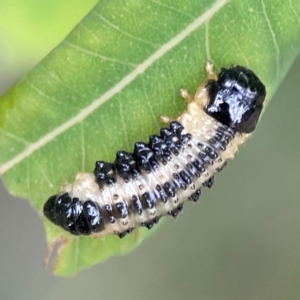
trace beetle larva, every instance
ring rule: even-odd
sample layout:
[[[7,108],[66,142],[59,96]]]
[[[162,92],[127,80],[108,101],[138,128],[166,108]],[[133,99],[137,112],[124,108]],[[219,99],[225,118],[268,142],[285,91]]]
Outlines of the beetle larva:
[[[233,158],[239,146],[250,136],[256,125],[263,107],[263,103],[266,93],[265,87],[252,71],[242,66],[232,66],[228,69],[222,68],[218,75],[213,74],[213,65],[208,62],[206,67],[208,78],[198,89],[193,99],[185,90],[181,90],[181,94],[188,104],[187,110],[174,121],[166,117],[162,117],[163,121],[170,124],[169,128],[162,128],[159,135],[151,135],[148,143],[136,142],[133,153],[118,150],[114,164],[97,160],[94,173],[78,173],[74,183],[63,186],[60,193],[50,197],[44,206],[44,215],[55,224],[75,235],[90,235],[100,237],[109,234],[118,234],[121,238],[138,226],[145,226],[150,229],[158,221],[161,216],[169,214],[175,217],[182,208],[185,201],[190,200],[196,202],[201,194],[201,188],[205,186],[210,188],[214,181],[214,174],[224,167],[228,159]]]

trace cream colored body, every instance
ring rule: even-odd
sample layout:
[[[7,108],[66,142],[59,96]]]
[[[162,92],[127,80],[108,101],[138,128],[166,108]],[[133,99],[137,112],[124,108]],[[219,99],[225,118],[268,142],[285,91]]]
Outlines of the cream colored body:
[[[146,193],[154,189],[157,184],[162,185],[173,178],[173,174],[184,168],[188,162],[190,162],[198,156],[198,152],[195,146],[199,142],[206,143],[214,136],[219,125],[218,121],[206,114],[204,110],[207,104],[208,96],[204,83],[198,89],[193,99],[184,89],[181,93],[188,103],[187,109],[182,115],[177,118],[177,121],[182,124],[186,133],[190,133],[193,138],[190,143],[192,147],[185,146],[185,151],[178,156],[172,158],[166,165],[160,164],[160,168],[150,173],[143,172],[138,179],[125,183],[121,177],[117,175],[117,182],[113,187],[107,186],[100,190],[93,173],[78,173],[73,184],[68,184],[62,187],[61,193],[68,192],[71,198],[77,197],[83,202],[90,199],[98,203],[100,210],[107,204],[112,206],[116,203],[127,199],[131,199],[133,195]],[[129,229],[137,227],[144,223],[167,214],[179,205],[187,200],[191,194],[202,187],[204,182],[211,178],[224,163],[229,159],[233,158],[239,146],[251,135],[236,133],[235,137],[228,144],[225,151],[219,151],[219,157],[215,160],[213,165],[206,165],[206,170],[200,177],[193,179],[193,181],[186,190],[179,189],[176,193],[175,197],[168,199],[167,203],[159,202],[151,209],[144,209],[141,215],[136,214],[127,216],[126,218],[118,218],[115,223],[106,223],[103,231],[99,233],[92,233],[92,236],[103,236],[107,234],[119,234]],[[215,79],[216,77],[212,70],[212,66],[209,62],[207,68],[208,79]],[[162,121],[168,123],[172,120],[167,117],[162,117]]]

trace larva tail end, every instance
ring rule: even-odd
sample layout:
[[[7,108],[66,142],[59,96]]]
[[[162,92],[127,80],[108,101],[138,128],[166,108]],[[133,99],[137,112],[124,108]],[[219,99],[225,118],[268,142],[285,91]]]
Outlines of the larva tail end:
[[[60,226],[59,217],[57,213],[56,207],[56,203],[57,201],[58,195],[54,195],[50,197],[44,205],[43,210],[44,215],[52,222],[55,224]]]

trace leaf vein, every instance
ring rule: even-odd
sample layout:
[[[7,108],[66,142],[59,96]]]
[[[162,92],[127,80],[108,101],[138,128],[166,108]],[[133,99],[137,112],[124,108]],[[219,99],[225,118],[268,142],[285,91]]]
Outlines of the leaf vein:
[[[30,142],[29,142],[22,137],[18,136],[15,135],[1,128],[0,129],[0,133],[1,133],[7,137],[8,137],[14,140],[22,143],[26,145],[30,145]]]
[[[164,7],[170,10],[172,10],[184,16],[186,16],[192,19],[195,19],[194,16],[187,14],[181,11],[176,9],[176,8],[169,6],[157,1],[153,0],[151,0],[151,2]]]
[[[41,96],[46,99],[48,99],[53,102],[67,107],[69,107],[71,106],[63,102],[59,101],[54,98],[50,96],[49,96],[42,91],[34,85],[27,80],[26,79],[26,84],[32,89],[35,91]]]
[[[156,48],[160,47],[160,45],[154,43],[143,39],[141,39],[127,32],[120,29],[120,28],[109,21],[101,15],[93,11],[94,14],[98,16],[100,20],[107,24],[107,25],[120,32],[120,33],[125,35],[137,41],[139,41],[155,47]]]
[[[298,20],[298,21],[300,25],[300,17],[297,12],[293,5],[291,0],[289,0],[289,2],[291,9]]]
[[[277,80],[279,78],[280,70],[280,51],[276,38],[276,36],[272,27],[270,18],[268,16],[266,9],[265,4],[263,0],[261,0],[262,7],[263,13],[265,17],[270,33],[272,38],[276,53],[276,76]]]
[[[85,49],[69,42],[65,41],[63,41],[63,43],[81,52],[91,56],[100,58],[100,59],[109,61],[125,65],[129,65],[133,67],[137,67],[137,65],[129,62],[126,62],[116,59],[104,56],[99,54]]]
[[[151,100],[150,102],[149,97],[143,81],[142,80],[142,85],[145,95],[145,102],[147,105],[149,109],[152,121],[154,122],[157,127],[159,127],[159,124],[157,116],[156,117],[153,111],[153,106],[151,104]]]

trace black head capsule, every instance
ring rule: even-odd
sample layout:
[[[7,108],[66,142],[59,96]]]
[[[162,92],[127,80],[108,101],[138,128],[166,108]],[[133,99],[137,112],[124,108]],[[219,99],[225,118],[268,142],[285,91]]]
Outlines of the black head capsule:
[[[223,124],[232,128],[239,132],[246,133],[252,132],[255,128],[262,110],[264,100],[266,95],[266,91],[265,87],[253,71],[241,66],[232,66],[228,69],[222,68],[217,80],[209,80],[207,86],[209,93],[210,100],[206,110],[208,114],[216,119]]]

